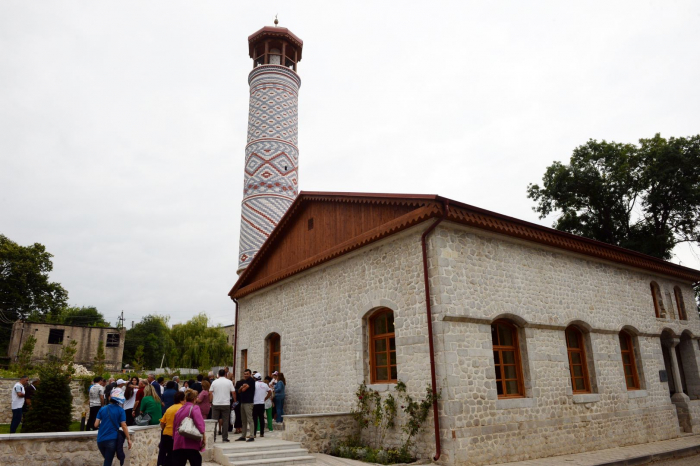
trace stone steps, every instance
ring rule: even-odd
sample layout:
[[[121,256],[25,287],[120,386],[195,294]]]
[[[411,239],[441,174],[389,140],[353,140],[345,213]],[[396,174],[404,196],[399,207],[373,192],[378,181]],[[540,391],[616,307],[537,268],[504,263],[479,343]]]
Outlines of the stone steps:
[[[302,448],[299,442],[292,442],[271,438],[272,439],[258,437],[254,442],[242,442],[216,443],[214,447],[214,457],[217,463],[226,466],[264,466],[269,465],[273,466],[311,464],[316,462],[315,457],[310,455],[307,450]]]

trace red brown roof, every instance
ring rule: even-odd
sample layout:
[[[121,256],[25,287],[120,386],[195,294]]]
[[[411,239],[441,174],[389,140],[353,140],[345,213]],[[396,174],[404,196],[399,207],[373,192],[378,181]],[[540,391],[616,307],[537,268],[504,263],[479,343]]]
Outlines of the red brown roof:
[[[257,42],[264,38],[272,38],[285,39],[298,47],[298,57],[297,61],[301,61],[303,45],[303,41],[288,29],[283,27],[269,26],[265,26],[248,37],[249,47],[249,54],[250,58],[254,58],[254,48]]]
[[[316,266],[432,218],[440,217],[448,204],[446,220],[457,223],[637,268],[674,277],[687,282],[700,282],[700,271],[681,266],[633,251],[517,219],[435,195],[314,192],[302,191],[228,294],[233,298],[239,298],[303,271]]]

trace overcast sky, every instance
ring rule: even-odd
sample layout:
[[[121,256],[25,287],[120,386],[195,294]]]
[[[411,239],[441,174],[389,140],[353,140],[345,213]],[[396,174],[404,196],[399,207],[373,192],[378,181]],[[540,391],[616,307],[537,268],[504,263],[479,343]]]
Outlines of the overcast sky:
[[[573,149],[590,138],[629,142],[654,136],[687,136],[700,133],[700,1],[550,2],[526,1],[382,2],[82,1],[0,1],[0,232],[20,244],[43,243],[55,257],[52,278],[67,288],[71,305],[95,305],[113,324],[122,309],[128,325],[151,313],[166,314],[177,324],[204,310],[219,324],[233,324],[234,306],[226,294],[235,283],[248,104],[248,36],[275,18],[304,40],[299,107],[300,186],[301,190],[437,194],[550,227],[553,219],[539,220],[525,194],[528,183],[540,181],[546,167],[555,160],[567,161]],[[678,247],[675,262],[700,269],[697,249]]]

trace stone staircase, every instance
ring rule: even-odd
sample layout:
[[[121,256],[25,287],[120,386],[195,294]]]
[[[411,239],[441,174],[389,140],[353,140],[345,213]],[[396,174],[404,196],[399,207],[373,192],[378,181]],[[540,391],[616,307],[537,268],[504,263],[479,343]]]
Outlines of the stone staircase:
[[[214,460],[219,464],[225,466],[254,466],[275,465],[273,466],[311,464],[316,462],[315,457],[310,455],[306,449],[301,448],[300,443],[281,440],[277,438],[263,438],[257,437],[254,442],[235,442],[235,437],[231,436],[231,443],[221,443],[217,441],[214,445]]]

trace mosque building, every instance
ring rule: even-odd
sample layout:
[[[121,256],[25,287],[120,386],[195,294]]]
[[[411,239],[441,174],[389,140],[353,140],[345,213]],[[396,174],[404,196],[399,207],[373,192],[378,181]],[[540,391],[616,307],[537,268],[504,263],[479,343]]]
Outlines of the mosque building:
[[[694,307],[693,283],[700,281],[700,272],[646,255],[495,213],[436,195],[312,192],[298,191],[297,102],[302,41],[286,28],[265,27],[248,38],[253,67],[248,79],[251,87],[238,279],[229,294],[236,304],[234,367],[237,375],[247,366],[267,374],[280,369],[287,378],[285,436],[304,435],[305,446],[313,451],[316,440],[293,427],[301,420],[326,434],[353,421],[349,412],[355,407],[357,387],[363,383],[386,397],[400,380],[417,399],[428,386],[440,394],[423,432],[416,440],[417,455],[447,464],[480,465],[545,457],[671,439],[686,433],[700,433],[700,319]],[[387,436],[387,444],[399,445],[403,434],[396,430]]]

